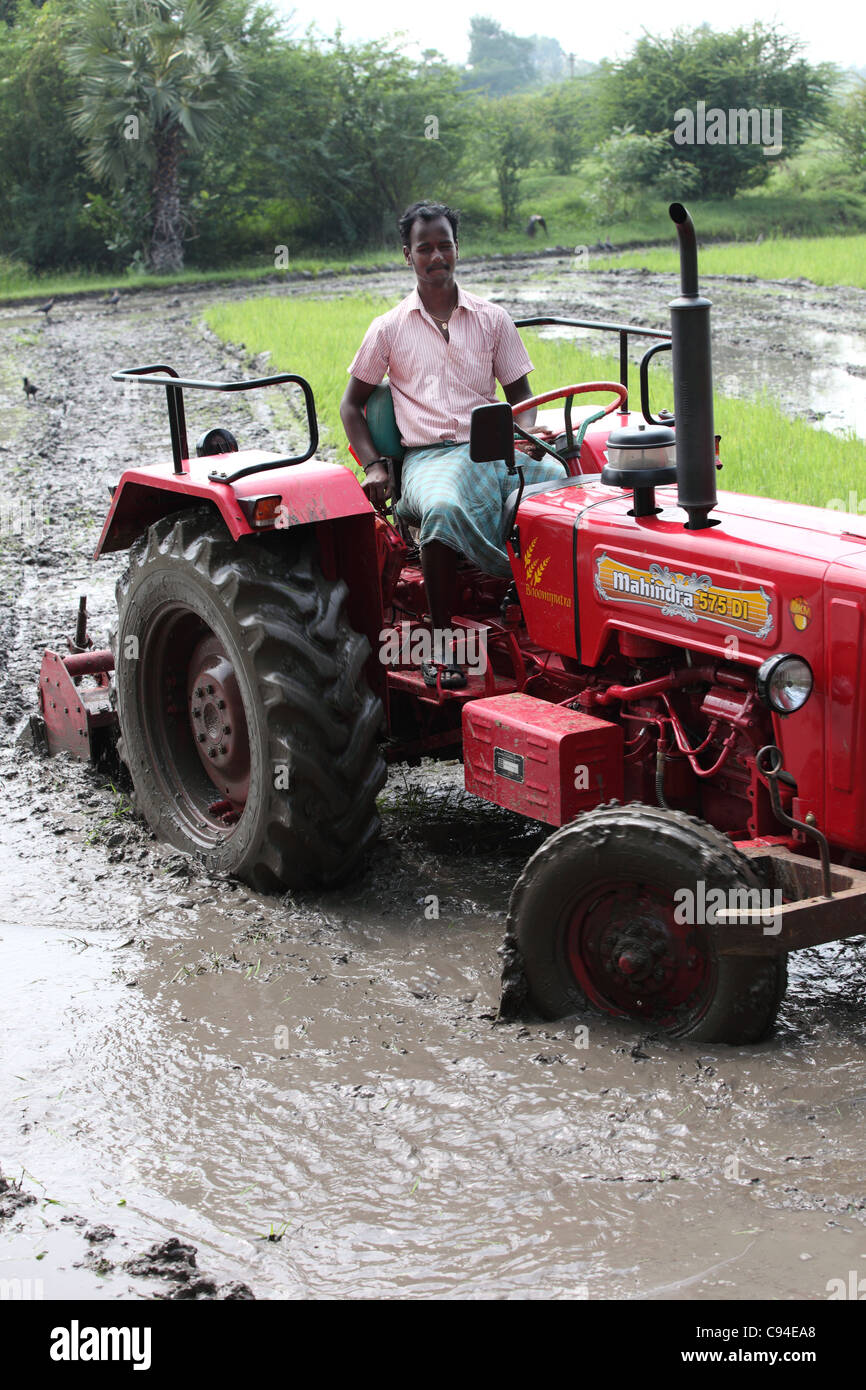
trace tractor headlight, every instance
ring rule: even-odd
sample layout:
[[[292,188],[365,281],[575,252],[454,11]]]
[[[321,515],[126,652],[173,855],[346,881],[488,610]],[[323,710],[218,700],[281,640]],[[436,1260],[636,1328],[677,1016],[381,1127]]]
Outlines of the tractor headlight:
[[[756,675],[756,687],[758,695],[771,709],[782,715],[790,714],[801,708],[812,693],[813,683],[813,674],[807,661],[800,656],[782,653],[769,658],[760,667]]]

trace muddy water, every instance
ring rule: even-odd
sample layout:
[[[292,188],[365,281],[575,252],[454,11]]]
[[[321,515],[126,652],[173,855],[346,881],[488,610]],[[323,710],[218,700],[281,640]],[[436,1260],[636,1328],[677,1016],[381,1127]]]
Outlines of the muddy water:
[[[4,351],[0,467],[17,496],[50,499],[43,536],[5,535],[0,560],[5,669],[0,937],[0,1168],[21,1189],[0,1194],[0,1279],[41,1280],[43,1296],[233,1296],[242,1282],[258,1297],[369,1296],[735,1298],[825,1297],[828,1279],[866,1275],[862,1152],[866,1095],[861,1018],[865,970],[861,943],[839,943],[795,957],[778,1029],[767,1043],[748,1049],[678,1045],[600,1020],[523,1028],[495,1024],[499,945],[510,887],[541,832],[462,795],[456,765],[393,771],[384,799],[385,835],[363,877],[350,890],[276,900],[206,875],[158,843],[129,815],[122,785],[65,759],[42,763],[19,736],[32,700],[40,653],[70,630],[77,592],[90,593],[96,643],[106,640],[121,557],[88,564],[107,500],[106,486],[147,441],[166,439],[160,400],[128,402],[104,381],[118,362],[169,360],[193,374],[228,376],[239,364],[195,326],[202,293],[131,300],[117,316],[93,305],[69,306],[43,331],[20,312],[0,311]],[[264,438],[268,417],[237,402],[219,416],[248,444]],[[43,397],[28,409],[18,379],[26,371]],[[494,272],[474,270],[467,283],[495,290]],[[589,305],[561,301],[558,310],[583,315]]]

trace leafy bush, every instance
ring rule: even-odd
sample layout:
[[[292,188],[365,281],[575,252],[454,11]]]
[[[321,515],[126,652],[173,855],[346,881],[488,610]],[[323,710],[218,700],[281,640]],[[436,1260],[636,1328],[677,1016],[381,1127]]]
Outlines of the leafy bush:
[[[637,201],[645,199],[648,191],[662,197],[684,198],[697,191],[700,179],[693,166],[673,155],[665,134],[639,135],[628,127],[614,133],[598,147],[597,155],[601,165],[601,172],[593,187],[594,199],[603,219],[612,220],[629,216]]]

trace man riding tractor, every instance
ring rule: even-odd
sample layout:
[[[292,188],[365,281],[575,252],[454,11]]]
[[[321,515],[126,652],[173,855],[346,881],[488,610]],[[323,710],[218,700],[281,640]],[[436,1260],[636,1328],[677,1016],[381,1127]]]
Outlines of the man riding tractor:
[[[496,400],[496,381],[500,382],[509,405],[531,398],[528,375],[534,367],[511,319],[502,308],[464,290],[456,283],[458,213],[443,204],[419,201],[408,208],[399,221],[405,259],[415,272],[416,288],[396,307],[373,321],[349,369],[351,379],[341,402],[341,416],[350,445],[366,474],[364,488],[373,505],[381,510],[391,495],[392,459],[382,455],[373,440],[364,409],[387,372],[402,457],[398,517],[420,527],[420,556],[433,633],[448,631],[453,613],[459,555],[464,555],[489,575],[510,576],[511,570],[503,539],[503,505],[515,486],[504,459],[478,466],[469,457],[471,411]],[[468,677],[447,650],[441,663],[425,662],[422,667],[425,683],[442,688],[465,688]],[[525,461],[525,482],[562,481],[562,468],[553,461]],[[534,421],[534,408],[526,413],[530,426]]]

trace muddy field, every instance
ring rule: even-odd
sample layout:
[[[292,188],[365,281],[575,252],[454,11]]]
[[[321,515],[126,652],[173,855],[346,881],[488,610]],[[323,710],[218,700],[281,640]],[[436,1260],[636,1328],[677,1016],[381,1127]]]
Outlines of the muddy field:
[[[3,518],[0,564],[4,826],[2,856],[0,1150],[0,1279],[35,1297],[298,1298],[302,1297],[621,1298],[826,1298],[828,1280],[866,1275],[866,1199],[862,1165],[866,1086],[862,1019],[866,964],[861,940],[835,944],[792,957],[790,986],[774,1037],[756,1048],[692,1047],[594,1019],[587,1039],[569,1023],[526,1027],[496,1025],[499,946],[511,883],[544,832],[463,796],[458,765],[393,771],[383,798],[385,833],[364,876],[350,890],[276,900],[209,876],[156,841],[129,813],[124,784],[65,759],[44,762],[30,748],[26,731],[42,650],[71,632],[78,593],[88,593],[96,645],[107,641],[122,556],[90,562],[113,483],[125,465],[169,449],[161,392],[129,397],[107,379],[116,366],[168,361],[192,377],[230,377],[250,365],[204,332],[197,318],[210,299],[275,291],[270,287],[130,295],[116,313],[94,300],[60,304],[48,326],[28,308],[0,309],[0,472],[18,513]],[[866,294],[740,281],[714,293],[717,377],[730,390],[762,380],[793,409],[808,398],[827,426],[866,431]],[[603,276],[551,260],[465,269],[464,285],[497,296],[515,315],[556,311],[664,325],[671,278],[628,272]],[[193,405],[188,433],[225,422],[247,447],[270,438],[267,404]],[[402,276],[329,280],[328,292],[403,288]],[[40,389],[32,405],[21,387],[25,373]],[[286,293],[323,292],[302,282]]]

